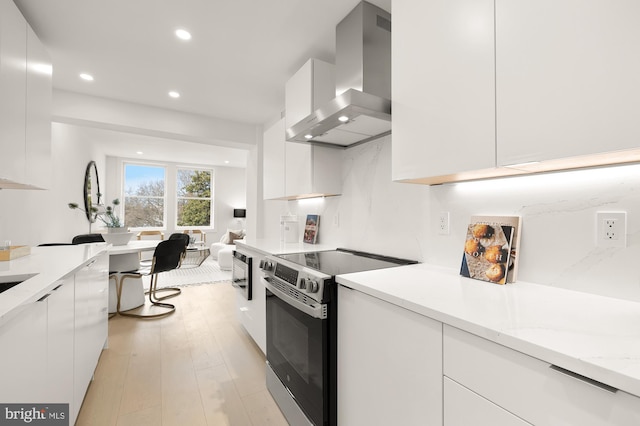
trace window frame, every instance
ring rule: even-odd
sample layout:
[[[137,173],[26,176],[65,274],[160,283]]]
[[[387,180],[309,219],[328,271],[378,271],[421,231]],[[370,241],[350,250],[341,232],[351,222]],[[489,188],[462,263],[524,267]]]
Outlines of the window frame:
[[[215,207],[214,189],[215,175],[215,170],[214,168],[191,165],[176,165],[174,178],[175,188],[174,194],[175,198],[173,205],[175,210],[174,221],[173,225],[176,231],[195,230],[209,230],[214,228],[213,224],[215,223],[214,219],[215,215],[214,207]],[[210,197],[184,197],[178,195],[179,187],[178,177],[181,170],[198,171],[204,171],[210,173]],[[184,199],[205,200],[209,199],[210,209],[209,225],[192,226],[190,225],[178,225],[179,215],[179,201]]]
[[[140,161],[125,160],[122,164],[122,186],[121,184],[122,215],[125,224],[131,231],[158,230],[163,231],[167,229],[168,205],[168,196],[169,164]],[[126,192],[126,171],[127,165],[147,167],[155,167],[163,169],[164,171],[163,206],[163,215],[162,226],[135,227],[127,225],[125,212],[126,212],[127,193]],[[144,198],[161,198],[159,197],[131,196],[129,197]]]

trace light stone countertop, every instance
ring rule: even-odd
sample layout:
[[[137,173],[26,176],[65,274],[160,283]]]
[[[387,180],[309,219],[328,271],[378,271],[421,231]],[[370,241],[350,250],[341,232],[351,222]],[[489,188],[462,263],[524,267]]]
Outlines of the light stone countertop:
[[[419,264],[337,276],[338,283],[474,334],[544,361],[564,368],[640,397],[640,303],[611,298],[524,282],[501,285],[461,277],[457,270],[425,264]]]
[[[11,277],[37,274],[23,282],[0,294],[0,326],[18,313],[29,304],[39,299],[55,287],[60,279],[80,269],[98,255],[108,250],[110,245],[103,243],[39,247],[31,247],[31,254],[9,261],[0,262],[0,280],[4,282],[13,281]]]

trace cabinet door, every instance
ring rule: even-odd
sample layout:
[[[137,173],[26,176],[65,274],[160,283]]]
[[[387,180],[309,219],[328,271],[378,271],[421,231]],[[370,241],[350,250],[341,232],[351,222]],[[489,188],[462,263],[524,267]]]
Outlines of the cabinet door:
[[[628,0],[586,0],[582,1],[526,0],[517,1],[496,0],[496,38],[498,164],[502,165],[559,158],[638,147],[640,136],[640,122],[637,118],[640,110],[640,53],[637,48],[640,43],[640,27],[637,20],[640,15],[640,2]]]
[[[265,131],[263,135],[263,199],[275,199],[285,197],[285,120],[281,119],[276,123]]]
[[[5,403],[47,403],[47,395],[46,391],[47,341],[47,301],[43,300],[30,303],[12,319],[0,326],[0,402]]]
[[[48,188],[51,183],[51,119],[52,97],[52,85],[51,62],[48,54],[32,29],[27,24],[27,63],[26,86],[26,132],[25,136],[26,150],[26,183],[42,188]]]
[[[320,107],[335,97],[335,82],[334,65],[317,59],[312,58],[307,61],[287,82],[285,86],[285,101],[286,123],[287,128],[291,127]]]
[[[340,286],[338,292],[338,422],[343,425],[442,425],[442,324],[436,321],[357,291]]]
[[[264,259],[264,255],[254,251],[243,248],[238,251],[252,258],[252,300],[247,300],[240,290],[236,290],[236,305],[239,321],[265,355],[266,353],[266,302],[265,287],[263,281],[263,272],[259,267],[260,261]]]
[[[57,403],[69,403],[69,413],[72,417],[69,424],[73,424],[75,419],[71,413],[74,413],[73,388],[74,325],[74,277],[70,276],[59,282],[57,287],[52,290],[48,298],[47,363],[47,397],[46,402]]]
[[[444,326],[444,374],[448,377],[486,399],[536,426],[609,426],[613,425],[630,426],[640,425],[640,398],[619,390],[615,391],[592,380],[581,378],[574,374],[565,374],[550,366],[550,364],[453,327]]]
[[[433,0],[429,1],[393,0],[393,16],[392,61],[393,65],[392,86],[393,117],[392,124],[392,172],[394,180],[399,180],[449,175],[464,171],[487,169],[495,167],[495,78],[494,55],[494,0]]]
[[[444,379],[444,426],[467,426],[477,424],[484,424],[494,426],[526,426],[530,424],[480,396],[450,379],[446,377]]]
[[[312,192],[312,151],[313,147],[309,144],[298,143],[294,142],[285,142],[285,167],[286,171],[285,180],[286,197],[291,197]]]
[[[97,364],[98,359],[107,339],[108,301],[108,258],[106,253],[99,256],[75,274],[75,330],[74,353],[74,416],[78,413]]]
[[[13,1],[0,1],[0,152],[0,179],[8,179],[23,184],[25,180],[25,114],[26,100],[25,96],[26,74],[26,38],[27,24]]]

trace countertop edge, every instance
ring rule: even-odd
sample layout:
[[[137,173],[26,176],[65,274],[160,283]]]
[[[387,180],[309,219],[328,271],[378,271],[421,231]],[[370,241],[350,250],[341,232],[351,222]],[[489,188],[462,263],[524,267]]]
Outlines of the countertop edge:
[[[436,303],[412,300],[400,291],[387,291],[380,286],[366,284],[367,280],[372,281],[371,277],[388,275],[390,270],[380,270],[361,273],[340,275],[336,277],[337,283],[454,327],[540,360],[572,371],[636,396],[640,398],[640,365],[636,366],[639,361],[634,361],[633,354],[628,362],[635,369],[633,375],[624,373],[625,367],[615,368],[607,366],[605,360],[594,357],[583,357],[577,356],[551,344],[547,345],[522,336],[517,336],[519,330],[505,330],[465,318],[453,309],[449,311],[435,307]],[[494,291],[521,289],[534,293],[538,291],[571,300],[572,296],[578,301],[588,298],[596,301],[600,298],[612,306],[630,306],[634,310],[636,304],[638,316],[640,320],[640,304],[606,297],[531,283],[520,282],[504,286],[500,286],[459,277],[456,271],[433,265],[421,264],[399,268],[415,269],[407,274],[414,275],[430,271],[436,280],[439,275],[448,276],[449,285],[456,285],[455,281],[460,281],[467,285],[488,285]],[[576,334],[576,338],[584,340],[584,335]],[[548,307],[540,307],[540,315],[544,314],[543,310]],[[406,274],[398,280],[407,279]],[[518,300],[519,304],[527,301]]]
[[[53,289],[61,279],[80,270],[86,264],[102,254],[107,253],[110,245],[102,243],[71,246],[33,247],[30,255],[9,261],[4,266],[8,268],[0,271],[0,277],[30,274],[37,274],[22,283],[0,294],[0,326],[12,319],[29,304],[35,302]]]

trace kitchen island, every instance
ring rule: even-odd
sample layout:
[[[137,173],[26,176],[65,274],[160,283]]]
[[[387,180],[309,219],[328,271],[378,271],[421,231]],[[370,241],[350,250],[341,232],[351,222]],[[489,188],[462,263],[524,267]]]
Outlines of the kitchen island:
[[[101,353],[107,342],[108,320],[108,274],[109,268],[108,245],[104,243],[39,247],[32,248],[30,255],[7,262],[0,263],[0,280],[4,282],[24,281],[0,293],[0,372],[3,381],[0,387],[0,402],[25,404],[25,411],[38,404],[67,403],[69,424],[74,424]]]
[[[107,252],[109,246],[105,243],[95,243],[97,244],[68,245],[41,247],[31,247],[31,254],[6,262],[0,262],[0,281],[11,281],[15,277],[30,277],[20,284],[0,294],[0,326],[18,312],[26,304],[34,302],[46,294],[57,285],[57,281],[63,277],[79,270],[88,262],[100,255]]]

